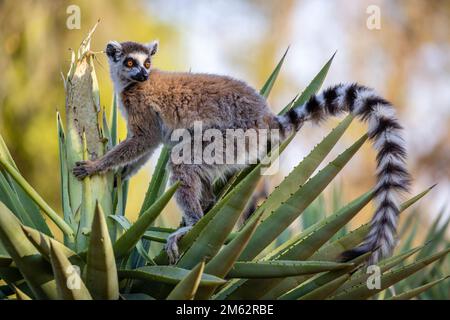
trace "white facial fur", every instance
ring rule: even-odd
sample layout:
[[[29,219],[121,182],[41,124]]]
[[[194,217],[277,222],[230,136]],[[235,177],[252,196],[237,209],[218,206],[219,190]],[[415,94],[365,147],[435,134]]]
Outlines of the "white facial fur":
[[[137,62],[138,61],[141,66],[143,66],[148,57],[149,57],[148,54],[143,53],[139,52],[135,52],[137,53],[131,53],[127,56],[134,58]]]

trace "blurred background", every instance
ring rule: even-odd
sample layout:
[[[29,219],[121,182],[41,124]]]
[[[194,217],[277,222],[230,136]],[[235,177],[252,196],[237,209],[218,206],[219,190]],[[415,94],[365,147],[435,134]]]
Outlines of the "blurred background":
[[[197,0],[193,1],[169,0],[128,1],[124,0],[68,1],[1,0],[0,5],[0,131],[24,176],[55,208],[60,209],[58,159],[55,110],[64,111],[65,98],[61,73],[66,74],[70,60],[69,48],[76,48],[97,19],[102,19],[91,44],[94,51],[103,50],[108,40],[160,41],[160,50],[155,59],[155,65],[160,69],[227,74],[246,81],[256,88],[260,88],[288,46],[290,50],[279,78],[269,100],[274,111],[278,111],[302,91],[333,53],[337,52],[324,86],[342,82],[358,82],[375,88],[398,108],[399,117],[404,127],[410,157],[408,164],[414,178],[413,195],[438,182],[438,185],[421,203],[418,212],[424,230],[438,214],[447,215],[450,192],[450,27],[450,1],[430,0],[375,1],[329,0],[285,0],[281,1],[243,0]],[[374,185],[375,154],[368,143],[342,172],[337,187],[347,202]],[[338,121],[331,120],[320,127],[305,126],[281,158],[281,171],[269,180],[273,188]],[[131,182],[127,212],[133,220],[142,202],[157,155]],[[111,103],[112,88],[105,56],[99,53],[96,69],[101,91],[101,103],[108,111]],[[330,160],[364,133],[365,126],[354,122],[346,136],[330,156]],[[67,29],[68,5],[78,5],[81,10],[80,29]],[[373,13],[373,4],[380,14],[380,29],[369,29],[366,22]],[[173,203],[165,216],[169,225],[177,226],[180,216]],[[365,222],[373,211],[369,208],[355,223]],[[126,137],[125,123],[121,119],[121,139]]]

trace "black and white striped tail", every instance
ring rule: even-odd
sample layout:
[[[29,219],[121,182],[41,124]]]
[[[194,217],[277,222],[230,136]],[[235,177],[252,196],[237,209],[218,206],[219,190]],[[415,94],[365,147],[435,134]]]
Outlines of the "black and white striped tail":
[[[368,123],[368,134],[377,152],[377,182],[375,188],[375,200],[377,204],[376,211],[372,219],[370,230],[362,245],[344,253],[343,259],[348,260],[366,252],[373,251],[370,263],[375,263],[391,254],[396,244],[396,230],[400,201],[399,197],[401,192],[407,191],[410,183],[410,176],[406,168],[406,154],[402,132],[402,128],[398,122],[394,109],[390,103],[375,93],[372,89],[356,84],[339,85],[328,88],[318,95],[311,97],[309,101],[303,105],[291,110],[284,115],[278,117],[278,121],[283,128],[282,132],[291,132],[300,128],[305,121],[319,122],[330,116],[336,116],[343,112],[350,112],[356,117]]]

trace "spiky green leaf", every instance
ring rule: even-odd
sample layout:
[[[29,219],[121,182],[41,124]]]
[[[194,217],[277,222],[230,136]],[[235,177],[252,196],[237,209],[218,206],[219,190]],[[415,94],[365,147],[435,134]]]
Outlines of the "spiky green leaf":
[[[288,47],[282,57],[269,77],[263,86],[260,91],[260,94],[266,98],[268,97],[271,91],[278,76],[285,59],[286,56],[289,50],[289,47]]]
[[[389,299],[390,300],[409,300],[420,295],[434,286],[450,278],[448,276],[436,280],[426,284],[410,290],[394,296]]]
[[[50,258],[54,276],[57,286],[58,298],[64,300],[92,300],[91,296],[80,276],[77,269],[75,268],[60,249],[51,242],[50,249]]]
[[[176,284],[183,280],[190,272],[192,270],[189,270],[172,266],[145,266],[134,270],[119,270],[118,273],[120,279],[136,279],[146,281],[153,284],[155,281],[170,284]],[[200,282],[200,286],[215,286],[224,284],[226,282],[224,280],[212,275],[203,274]]]
[[[308,274],[312,274],[345,268],[354,265],[350,263],[343,263],[320,261],[301,261],[279,260],[274,261],[248,262],[236,262],[227,275],[227,278],[244,278],[253,279],[276,278],[280,278]]]
[[[167,298],[167,300],[191,300],[194,298],[200,283],[203,272],[204,270],[205,264],[202,260],[183,280],[180,281],[170,293]]]
[[[198,237],[191,246],[181,258],[177,265],[186,268],[190,268],[198,261],[203,259],[210,260],[216,254],[227,238],[245,207],[253,191],[260,178],[260,164],[253,169],[253,171],[242,181],[224,198],[217,204],[217,211],[201,232]]]
[[[35,247],[31,244],[24,234],[19,221],[3,203],[0,203],[0,239],[5,248],[17,267],[19,269],[36,298],[41,299],[52,299],[56,298],[56,286],[49,263],[45,260]]]
[[[243,261],[253,259],[261,252],[285,229],[291,224],[326,187],[341,170],[368,138],[366,134],[355,143],[301,187],[295,193],[291,195],[287,201],[265,219],[257,228],[252,238],[239,259]]]
[[[172,197],[178,187],[179,183],[175,183],[151,206],[147,209],[129,229],[115,242],[113,246],[116,257],[121,257],[127,254],[136,244],[140,240],[142,236],[146,231],[149,226],[161,213],[164,208]]]
[[[450,248],[436,254],[414,262],[406,266],[389,272],[381,275],[380,284],[381,284],[379,288],[375,288],[369,289],[365,283],[352,287],[345,291],[333,297],[333,299],[341,300],[356,299],[358,300],[370,298],[370,297],[400,281],[409,276],[417,272],[439,259],[445,256],[450,252]]]
[[[349,279],[350,275],[349,274],[345,274],[333,280],[314,290],[309,293],[304,295],[299,298],[299,300],[322,300],[326,299],[331,295],[344,283]]]
[[[119,289],[116,264],[113,250],[111,240],[109,236],[108,229],[103,211],[99,203],[97,203],[91,230],[89,245],[87,253],[86,278],[86,285],[94,299],[111,300],[117,300],[119,297]]]
[[[63,244],[44,234],[34,229],[22,225],[23,232],[28,239],[46,260],[50,262],[50,245],[51,243],[55,246],[70,260],[72,264],[79,266],[81,269],[85,263],[79,255]]]

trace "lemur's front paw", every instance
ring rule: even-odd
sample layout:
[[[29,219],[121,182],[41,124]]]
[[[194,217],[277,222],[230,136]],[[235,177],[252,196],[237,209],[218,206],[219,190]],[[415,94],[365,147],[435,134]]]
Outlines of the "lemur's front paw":
[[[88,160],[86,161],[82,161],[76,162],[72,172],[77,179],[82,180],[88,176],[90,176],[96,172],[97,171],[93,161]]]
[[[193,227],[191,226],[185,226],[187,227],[182,227],[173,233],[168,236],[167,242],[165,246],[165,249],[169,258],[169,260],[170,264],[174,264],[178,261],[179,257],[179,252],[178,243],[181,238]]]

